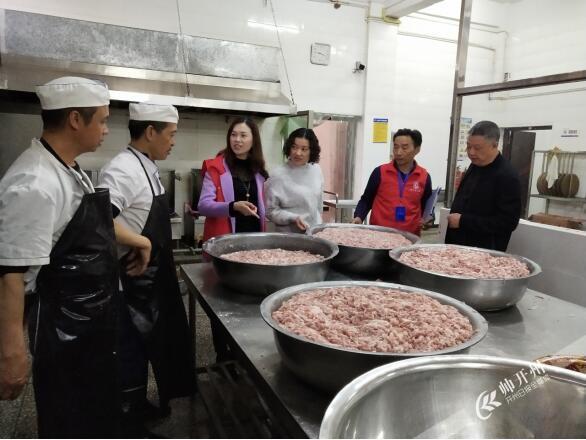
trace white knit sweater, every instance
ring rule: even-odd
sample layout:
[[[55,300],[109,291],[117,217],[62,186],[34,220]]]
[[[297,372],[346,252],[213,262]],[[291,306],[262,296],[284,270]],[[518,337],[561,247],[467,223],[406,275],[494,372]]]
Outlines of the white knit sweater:
[[[265,183],[265,190],[267,217],[275,224],[277,232],[303,232],[295,226],[295,219],[299,217],[307,224],[311,226],[322,222],[323,198],[323,177],[320,166],[316,164],[308,164],[301,166],[292,165],[288,163],[271,172],[269,179]]]

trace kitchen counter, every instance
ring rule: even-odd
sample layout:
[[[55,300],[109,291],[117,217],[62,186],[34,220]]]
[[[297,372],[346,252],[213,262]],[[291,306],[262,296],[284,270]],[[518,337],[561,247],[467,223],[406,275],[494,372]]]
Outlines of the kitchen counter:
[[[337,223],[343,222],[342,214],[342,210],[351,210],[351,217],[352,219],[354,209],[355,209],[359,201],[358,200],[344,199],[329,199],[323,201],[323,204],[328,207],[334,209],[334,216]]]
[[[181,265],[181,270],[190,292],[190,309],[194,307],[194,296],[198,300],[208,316],[226,330],[230,342],[244,367],[248,370],[260,392],[292,437],[317,438],[322,417],[333,396],[313,388],[298,379],[283,366],[273,339],[273,331],[261,318],[259,304],[263,298],[235,293],[220,283],[211,263]],[[502,311],[482,313],[489,323],[488,335],[469,350],[468,354],[503,356],[531,360],[549,354],[567,352],[568,348],[582,353],[586,352],[586,308],[529,289],[517,305]],[[328,280],[350,279],[335,272],[330,272]],[[195,314],[190,310],[190,324],[194,325]]]

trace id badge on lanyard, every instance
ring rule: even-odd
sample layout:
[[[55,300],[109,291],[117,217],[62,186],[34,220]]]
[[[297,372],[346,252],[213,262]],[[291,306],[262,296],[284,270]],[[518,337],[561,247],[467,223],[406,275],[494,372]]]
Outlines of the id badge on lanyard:
[[[406,206],[400,205],[395,207],[394,218],[396,222],[406,222]],[[399,191],[399,195],[402,200],[406,180],[409,178],[410,173],[405,176],[405,180],[400,172],[398,177]]]
[[[396,206],[395,209],[395,221],[400,222],[404,222],[406,219],[406,207],[404,206]]]

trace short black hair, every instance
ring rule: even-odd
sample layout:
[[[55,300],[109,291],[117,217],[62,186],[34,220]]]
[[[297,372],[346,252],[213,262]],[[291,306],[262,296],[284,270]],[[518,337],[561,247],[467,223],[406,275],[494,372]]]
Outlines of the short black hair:
[[[481,136],[488,140],[492,140],[498,143],[500,139],[500,129],[497,124],[491,121],[484,120],[477,123],[469,130],[468,135],[471,136]]]
[[[64,127],[71,112],[76,111],[81,115],[85,125],[88,125],[91,121],[98,108],[99,107],[72,107],[68,108],[51,110],[42,110],[41,115],[44,130],[58,130]]]
[[[310,151],[309,163],[319,163],[321,149],[317,137],[312,129],[304,128],[300,128],[291,132],[284,144],[283,149],[283,153],[285,157],[289,157],[292,146],[296,138],[308,139]]]
[[[401,136],[406,136],[410,137],[413,141],[415,147],[420,147],[422,143],[422,136],[421,132],[415,129],[402,128],[395,132],[393,136],[393,142],[395,141],[396,137]]]
[[[148,126],[152,126],[157,133],[161,133],[167,126],[168,122],[154,121],[143,121],[129,120],[128,129],[129,127],[130,136],[132,140],[137,140],[141,138],[145,132]]]

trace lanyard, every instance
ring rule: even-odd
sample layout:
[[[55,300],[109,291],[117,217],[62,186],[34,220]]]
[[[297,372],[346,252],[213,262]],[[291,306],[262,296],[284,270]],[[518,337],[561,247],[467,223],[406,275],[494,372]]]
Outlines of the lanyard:
[[[129,151],[136,157],[144,171],[152,193],[153,197],[157,195],[154,190],[152,182],[151,177],[147,171],[140,156],[141,155],[145,157],[152,163],[156,165],[154,161],[149,158],[146,154],[138,150],[131,146],[128,146],[127,149]],[[160,175],[159,170],[157,165],[155,173],[153,173],[154,180],[156,181],[158,189],[158,195],[164,194],[164,187],[160,179]]]
[[[68,167],[70,172],[78,183],[79,183],[83,190],[84,194],[91,194],[95,192],[94,188],[91,182],[84,173],[80,172],[78,172],[72,167]]]
[[[67,170],[69,174],[73,176],[76,181],[82,188],[84,194],[91,194],[95,192],[94,188],[91,182],[87,176],[81,169],[77,170],[73,167],[67,165],[59,155],[55,151],[45,139],[41,137],[39,141],[45,149],[59,161]],[[77,167],[79,168],[79,164],[78,166],[76,162]]]
[[[411,174],[412,171],[404,175],[405,177],[403,178],[403,174],[400,170],[396,170],[398,171],[398,179],[399,191],[400,199],[401,197],[402,199],[404,190],[405,184]]]

